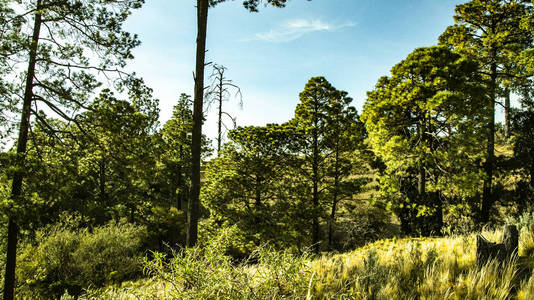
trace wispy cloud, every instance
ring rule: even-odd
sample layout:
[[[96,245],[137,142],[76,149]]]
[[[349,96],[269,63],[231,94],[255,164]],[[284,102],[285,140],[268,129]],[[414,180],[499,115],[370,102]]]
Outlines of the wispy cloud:
[[[260,40],[268,42],[287,42],[295,40],[307,34],[315,32],[329,32],[341,29],[342,28],[355,26],[355,23],[347,21],[341,23],[337,22],[327,22],[317,19],[313,20],[303,19],[295,19],[287,22],[278,27],[280,28],[270,30],[269,32],[256,34],[254,40]]]

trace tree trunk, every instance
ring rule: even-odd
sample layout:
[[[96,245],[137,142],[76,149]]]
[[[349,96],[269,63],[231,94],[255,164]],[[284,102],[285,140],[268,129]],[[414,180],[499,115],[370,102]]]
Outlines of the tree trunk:
[[[508,257],[512,256],[516,256],[518,255],[518,251],[519,233],[516,226],[514,225],[506,225],[503,230],[503,232],[502,243],[505,245],[506,253]]]
[[[182,179],[182,166],[183,160],[181,159],[178,167],[177,178],[178,176],[176,186],[173,190],[173,194],[176,194],[176,206],[177,210],[182,210],[183,186]],[[180,144],[180,152],[182,151],[182,147]]]
[[[437,206],[436,218],[436,232],[433,234],[441,235],[441,231],[443,227],[443,205],[442,194],[438,192],[435,193],[435,194]]]
[[[130,212],[129,221],[131,223],[135,223],[135,212],[136,210],[135,205],[132,205],[128,208],[130,208]]]
[[[320,249],[319,240],[319,222],[318,218],[319,202],[318,183],[317,180],[314,180],[313,185],[313,197],[312,201],[313,209],[312,234],[312,244],[313,252],[317,254],[317,252],[318,254]],[[314,166],[314,174],[317,170],[317,167]],[[316,177],[315,174],[314,177]]]
[[[223,109],[222,111],[223,93],[223,74],[224,70],[220,72],[219,85],[219,91],[218,100],[219,104],[218,109],[218,128],[217,149],[217,156],[221,156],[220,155],[222,140],[222,117]]]
[[[335,154],[335,160],[334,181],[334,185],[333,198],[331,210],[330,219],[328,225],[328,247],[331,251],[333,241],[332,239],[333,231],[333,227],[335,222],[335,218],[338,200],[339,182],[339,139],[336,143]]]
[[[183,182],[184,162],[185,158],[184,157],[184,150],[183,143],[185,143],[187,139],[187,134],[182,128],[182,141],[179,147],[179,152],[180,162],[178,168],[178,178],[177,183],[178,187],[177,188],[178,192],[177,203],[177,210],[183,210],[183,202],[187,202],[187,186],[185,182]],[[186,116],[182,116],[182,120],[185,120]]]
[[[256,178],[255,197],[255,204],[256,208],[257,208],[261,207],[262,203],[261,196],[261,187],[262,177],[256,174]]]
[[[193,247],[197,243],[198,224],[200,205],[199,201],[200,187],[200,169],[201,145],[203,114],[204,75],[207,25],[209,0],[197,0],[197,24],[198,28],[197,37],[195,85],[194,91],[192,143],[191,147],[192,159],[191,188],[190,197],[188,205],[186,244],[189,247]]]
[[[319,193],[318,189],[319,177],[319,156],[318,133],[318,115],[317,98],[315,101],[315,107],[314,126],[312,136],[313,134],[313,159],[312,164],[313,180],[313,186],[312,205],[313,209],[312,232],[312,248],[314,253],[318,254],[320,249],[319,238],[319,221],[318,217],[319,209]]]
[[[102,158],[100,162],[99,187],[99,196],[101,204],[102,205],[107,205],[107,196],[105,191],[106,181],[105,173],[106,163],[104,158]]]
[[[534,161],[531,162],[530,171],[530,182],[529,186],[530,194],[530,199],[531,203],[534,202]]]
[[[497,67],[496,63],[491,64],[490,92],[490,109],[488,127],[488,141],[487,143],[485,169],[486,177],[484,181],[482,204],[481,208],[480,223],[486,223],[489,221],[490,211],[493,204],[492,193],[492,185],[494,162],[495,129],[495,108],[497,76]]]
[[[418,185],[417,190],[419,198],[421,202],[421,203],[425,203],[426,185],[426,173],[424,159],[420,159],[419,165],[418,176]],[[422,142],[426,145],[430,147],[430,145],[428,145],[428,139],[426,135],[426,119],[423,117],[419,126],[419,137]]]
[[[505,88],[504,95],[504,101],[505,99],[504,108],[504,116],[505,120],[504,127],[504,132],[505,138],[507,142],[510,137],[510,92],[509,88]]]
[[[478,266],[482,267],[487,264],[489,260],[494,259],[501,263],[506,263],[509,259],[518,255],[518,247],[519,233],[515,225],[506,225],[503,230],[503,235],[502,242],[498,244],[490,242],[481,236],[477,234],[476,247],[476,261]]]
[[[17,162],[22,169],[26,152],[29,126],[30,126],[30,111],[33,98],[33,82],[35,74],[35,69],[37,52],[41,23],[41,16],[40,12],[41,4],[41,0],[38,0],[34,23],[31,48],[30,49],[23,106],[21,114],[21,118],[17,143]],[[3,295],[3,300],[11,300],[14,298],[16,259],[16,253],[18,238],[19,228],[13,216],[9,216],[8,229],[6,261]],[[13,176],[11,195],[12,200],[18,202],[22,192],[23,172],[18,169]]]

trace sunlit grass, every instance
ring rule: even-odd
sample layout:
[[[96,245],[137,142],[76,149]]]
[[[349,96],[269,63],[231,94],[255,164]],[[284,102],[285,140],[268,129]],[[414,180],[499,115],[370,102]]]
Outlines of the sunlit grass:
[[[239,296],[239,299],[424,299],[534,299],[534,279],[531,275],[534,246],[534,234],[525,228],[522,229],[519,250],[520,258],[516,258],[503,265],[492,260],[480,268],[476,266],[475,234],[442,238],[410,238],[381,240],[345,254],[321,256],[310,261],[307,257],[292,256],[287,252],[277,252],[261,264],[212,266],[213,270],[206,270],[205,276],[213,275],[220,287],[224,286],[225,291],[216,296],[220,299],[231,299]],[[88,298],[121,299],[171,299],[176,296],[185,299],[196,299],[193,293],[177,294],[170,283],[157,276],[152,279],[90,292]],[[503,232],[487,230],[481,233],[490,241],[500,241]],[[209,289],[210,278],[206,278],[203,286],[189,288]],[[175,276],[180,276],[181,269],[174,268]],[[291,269],[291,265],[298,265],[298,269]],[[205,268],[210,268],[210,264],[204,264]],[[198,290],[199,296],[203,292]]]

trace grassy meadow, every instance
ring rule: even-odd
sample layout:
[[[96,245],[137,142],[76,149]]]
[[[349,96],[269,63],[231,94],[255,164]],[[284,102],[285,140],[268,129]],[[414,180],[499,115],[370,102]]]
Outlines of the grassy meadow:
[[[531,271],[534,264],[534,232],[526,227],[522,227],[520,235],[519,257],[511,259],[505,265],[492,261],[480,268],[476,266],[476,234],[429,238],[386,239],[375,242],[347,253],[314,257],[307,254],[296,254],[289,251],[274,251],[267,246],[258,250],[246,261],[237,263],[219,251],[221,240],[212,242],[204,248],[195,248],[174,254],[174,258],[167,260],[161,254],[155,254],[154,259],[144,261],[144,271],[148,278],[138,281],[127,282],[95,290],[88,290],[82,299],[305,299],[534,299],[534,278]],[[502,232],[498,230],[484,230],[481,234],[491,241],[500,241]]]

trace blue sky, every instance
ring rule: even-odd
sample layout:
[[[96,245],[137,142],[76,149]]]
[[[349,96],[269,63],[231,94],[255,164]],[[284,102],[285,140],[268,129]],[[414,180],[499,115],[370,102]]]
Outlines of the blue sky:
[[[379,77],[388,74],[390,69],[417,47],[436,45],[438,36],[451,24],[455,5],[466,1],[451,0],[290,0],[286,8],[260,7],[260,13],[249,13],[242,6],[242,1],[236,0],[220,4],[209,12],[207,47],[207,60],[228,67],[227,77],[241,87],[244,105],[242,111],[237,107],[237,101],[226,103],[227,110],[237,117],[238,125],[263,125],[267,123],[281,123],[292,118],[299,94],[311,76],[325,76],[337,89],[346,90],[354,100],[353,104],[360,112],[366,96],[366,91],[371,90]],[[194,0],[150,0],[127,21],[127,30],[139,35],[142,45],[134,51],[135,58],[128,67],[142,76],[160,101],[162,123],[169,118],[180,93],[192,94],[196,30],[196,12]],[[216,130],[214,112],[210,112],[204,128],[209,137],[214,137]]]

